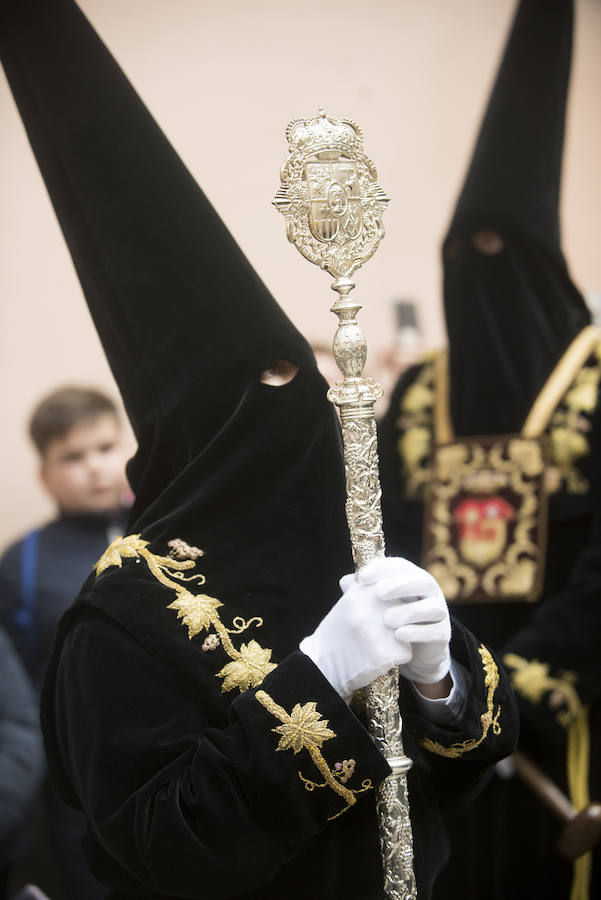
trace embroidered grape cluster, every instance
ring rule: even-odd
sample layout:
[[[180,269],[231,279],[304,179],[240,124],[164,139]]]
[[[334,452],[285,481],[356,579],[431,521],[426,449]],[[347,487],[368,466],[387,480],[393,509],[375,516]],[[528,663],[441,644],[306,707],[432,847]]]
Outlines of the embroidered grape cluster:
[[[217,634],[211,633],[204,640],[202,646],[202,651],[211,651],[216,649],[220,644],[220,639]]]
[[[190,545],[184,541],[178,538],[168,541],[168,546],[170,547],[170,551],[169,555],[173,558],[179,560],[185,560],[190,559],[194,560],[204,555],[204,551],[199,548]]]
[[[334,768],[336,777],[343,783],[348,782],[354,773],[356,763],[354,759],[344,760],[341,762],[336,762]]]

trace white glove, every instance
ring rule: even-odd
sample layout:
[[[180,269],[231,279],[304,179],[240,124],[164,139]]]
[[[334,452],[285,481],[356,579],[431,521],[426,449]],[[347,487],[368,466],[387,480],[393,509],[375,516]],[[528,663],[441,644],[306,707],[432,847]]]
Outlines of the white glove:
[[[436,581],[425,571],[402,558],[378,558],[370,562],[357,573],[344,576],[339,582],[343,595],[318,626],[314,633],[301,641],[300,649],[311,658],[331,684],[345,700],[351,699],[352,693],[397,665],[402,675],[412,681],[434,683],[445,677],[449,670],[450,623],[445,599]]]

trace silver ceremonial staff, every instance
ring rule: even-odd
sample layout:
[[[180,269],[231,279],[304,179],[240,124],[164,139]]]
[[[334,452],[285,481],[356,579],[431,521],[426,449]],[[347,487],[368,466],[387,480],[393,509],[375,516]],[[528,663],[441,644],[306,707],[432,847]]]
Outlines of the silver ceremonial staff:
[[[378,185],[375,166],[363,151],[361,130],[353,121],[332,119],[321,109],[316,117],[291,121],[286,131],[290,155],[281,168],[281,185],[273,202],[286,218],[287,236],[304,257],[329,272],[336,279],[330,287],[339,294],[331,309],[340,320],[333,344],[334,357],[345,379],[328,392],[328,398],[339,407],[343,434],[347,493],[346,508],[355,565],[358,569],[372,559],[384,555],[374,402],[382,396],[382,386],[362,377],[367,353],[366,341],[355,317],[361,306],[349,296],[355,285],[350,276],[375,253],[384,233],[381,218],[389,199]],[[393,771],[378,788],[377,805],[386,897],[392,900],[416,900],[416,888],[413,867],[413,849],[406,776],[412,762],[403,752],[398,694],[398,672],[394,669],[371,683],[366,690],[367,711],[371,735]]]

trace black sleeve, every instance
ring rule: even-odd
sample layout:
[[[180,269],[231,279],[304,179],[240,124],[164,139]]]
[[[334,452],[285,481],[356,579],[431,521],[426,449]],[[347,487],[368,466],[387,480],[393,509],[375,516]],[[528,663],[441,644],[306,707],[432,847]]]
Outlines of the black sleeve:
[[[217,726],[208,724],[203,708],[203,696],[185,695],[173,675],[114,622],[95,612],[71,629],[63,648],[56,681],[55,716],[60,755],[92,828],[92,866],[106,884],[120,888],[140,884],[169,896],[222,898],[236,896],[270,881],[281,866],[300,851],[349,803],[360,802],[372,791],[361,791],[367,778],[375,786],[390,770],[357,718],[303,653],[291,653],[257,688],[241,694],[229,707],[229,717]],[[347,788],[358,787],[354,795],[336,779],[337,790],[327,783],[338,759],[354,758],[358,772]],[[294,743],[294,727],[286,727],[283,711],[303,722],[304,734],[314,739],[315,752]],[[306,705],[317,700],[317,711]]]
[[[7,635],[0,628],[0,844],[11,837],[20,824],[33,798],[42,774],[44,763],[37,701],[32,688]]]
[[[524,737],[529,740],[536,740],[536,735],[554,743],[563,743],[566,729],[588,705],[599,699],[601,692],[601,515],[596,515],[591,527],[589,540],[576,559],[568,583],[563,589],[543,598],[527,625],[512,636],[502,649],[502,658],[513,678],[522,716]]]
[[[474,798],[492,774],[495,763],[512,753],[517,744],[519,729],[518,711],[510,679],[497,657],[457,620],[452,618],[451,654],[453,658],[463,666],[468,675],[466,707],[461,721],[454,726],[440,726],[419,714],[413,693],[401,678],[401,702],[406,726],[427,758],[426,766],[442,812],[454,812],[466,807]]]

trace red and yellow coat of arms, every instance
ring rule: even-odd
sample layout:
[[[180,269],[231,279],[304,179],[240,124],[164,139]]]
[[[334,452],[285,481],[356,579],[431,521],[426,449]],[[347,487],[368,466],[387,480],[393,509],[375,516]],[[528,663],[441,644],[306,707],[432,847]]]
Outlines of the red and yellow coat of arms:
[[[544,480],[546,462],[544,444],[538,439],[516,435],[464,440],[440,446],[436,449],[425,518],[424,564],[437,579],[449,601],[468,602],[535,600],[540,592],[545,550],[547,501]]]

